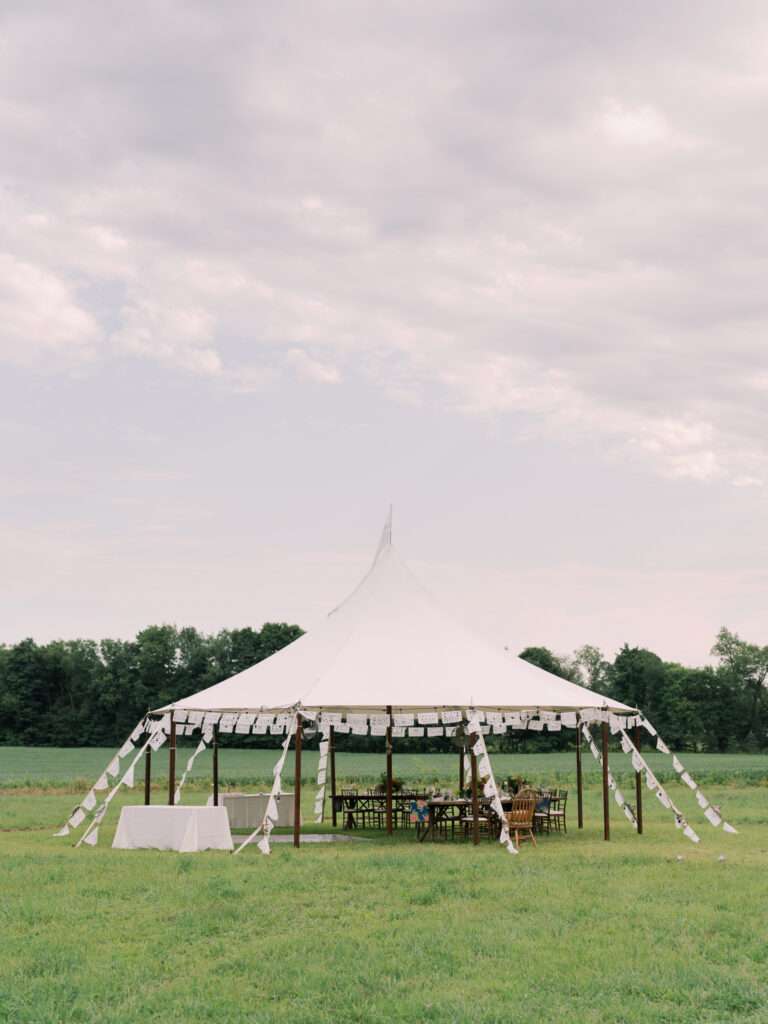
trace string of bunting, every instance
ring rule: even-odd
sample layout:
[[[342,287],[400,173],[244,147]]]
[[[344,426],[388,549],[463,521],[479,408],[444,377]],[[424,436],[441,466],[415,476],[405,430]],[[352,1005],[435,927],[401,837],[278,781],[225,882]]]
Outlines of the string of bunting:
[[[645,773],[647,787],[655,793],[662,804],[673,810],[676,816],[676,823],[685,830],[687,823],[678,809],[671,800],[643,757],[627,734],[622,729],[621,734],[621,742],[622,750],[631,758],[634,770]],[[696,783],[691,779],[693,785],[689,785],[695,792],[697,804],[703,810],[704,815],[713,827],[721,826],[726,833],[736,834],[737,830],[722,818],[718,809],[711,804]],[[684,768],[675,755],[671,755],[673,759],[673,766],[678,774],[684,772]],[[692,841],[699,842],[698,837]],[[665,804],[665,798],[670,802]]]
[[[607,776],[609,789],[613,792],[615,801],[622,811],[627,819],[636,831],[638,826],[635,811],[626,800],[622,792],[618,786],[609,768],[607,772]],[[593,738],[589,727],[586,723],[582,723],[582,733],[590,748],[592,755],[601,767],[603,762],[602,755]]]
[[[273,784],[262,821],[234,852],[236,854],[240,853],[247,845],[261,833],[262,837],[257,845],[264,855],[271,853],[269,837],[278,819],[278,803],[282,793],[282,773],[289,746],[295,730],[295,712],[293,719],[293,727],[289,726],[287,734],[282,746],[282,750],[273,770]]]
[[[671,757],[673,768],[683,783],[693,791],[698,805],[711,825],[716,828],[721,826],[723,831],[730,834],[737,834],[737,830],[724,819],[720,813],[719,808],[712,804],[679,759],[663,741],[651,723],[641,715],[639,723],[651,736],[656,737],[656,749],[661,752]],[[637,757],[645,764],[643,759],[627,736],[627,741],[632,751],[633,764]],[[650,769],[646,766],[645,770],[649,773]],[[624,748],[624,738],[621,744]]]
[[[181,793],[187,778],[192,769],[196,759],[201,753],[207,749],[213,737],[213,730],[208,730],[204,734],[194,751],[188,760],[184,771],[175,790],[174,797],[174,805],[180,804]]]
[[[467,709],[467,731],[469,735],[476,735],[476,740],[471,749],[473,754],[478,760],[478,771],[481,777],[485,780],[483,786],[483,794],[485,798],[490,799],[492,808],[498,817],[501,824],[499,841],[507,850],[511,854],[516,855],[518,851],[511,839],[508,824],[496,784],[489,756],[488,756],[483,733],[480,729],[480,722],[476,712]]]
[[[107,795],[102,803],[97,809],[91,821],[81,837],[75,845],[76,849],[83,843],[94,847],[98,842],[99,827],[106,814],[112,800],[122,785],[133,787],[135,767],[149,746],[156,750],[166,741],[166,735],[160,728],[151,733],[131,762],[128,768]]]
[[[329,751],[328,726],[321,728],[321,739],[319,743],[319,754],[317,774],[317,784],[318,788],[314,802],[315,823],[322,823],[324,816],[326,781],[327,763]]]
[[[76,830],[97,807],[98,801],[96,793],[109,789],[109,779],[117,776],[120,771],[120,761],[133,751],[139,738],[146,731],[147,719],[143,718],[136,726],[115,755],[109,762],[85,796],[73,810],[65,823],[53,836],[58,837],[64,837],[70,834],[70,830]]]

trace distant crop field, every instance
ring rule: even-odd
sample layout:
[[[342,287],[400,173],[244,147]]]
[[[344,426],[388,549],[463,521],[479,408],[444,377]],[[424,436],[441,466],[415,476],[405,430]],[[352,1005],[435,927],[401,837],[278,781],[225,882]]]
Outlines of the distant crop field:
[[[0,747],[0,787],[62,788],[91,783],[103,770],[116,751],[111,748]],[[768,781],[768,754],[686,754],[681,757],[696,779],[716,783],[741,782],[751,784]],[[575,758],[571,752],[548,754],[493,754],[492,760],[496,776],[521,775],[532,782],[572,782],[575,778]],[[278,755],[277,750],[224,749],[220,750],[220,777],[224,785],[263,784],[271,779],[273,766]],[[393,773],[406,782],[451,784],[458,776],[458,754],[394,754]],[[384,754],[338,752],[337,757],[338,782],[373,783],[379,780],[385,768]],[[201,785],[211,776],[211,753],[205,751],[197,759],[190,778]],[[654,752],[647,755],[652,768],[662,779],[674,777],[670,758]],[[609,763],[617,777],[631,776],[631,763],[619,750],[611,751]],[[153,756],[153,782],[167,777],[167,750],[163,749]],[[316,772],[317,751],[307,750],[303,755],[302,776],[308,783]],[[583,750],[583,767],[587,780],[597,781],[599,769],[588,750]],[[190,742],[179,748],[177,755],[177,775],[181,774],[195,744]],[[286,779],[293,780],[293,753],[287,760]]]

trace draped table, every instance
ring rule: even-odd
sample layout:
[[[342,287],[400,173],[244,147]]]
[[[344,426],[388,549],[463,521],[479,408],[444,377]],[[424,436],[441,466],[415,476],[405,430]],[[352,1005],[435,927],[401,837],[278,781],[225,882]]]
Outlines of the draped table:
[[[175,850],[181,852],[196,852],[208,849],[233,850],[233,845],[228,816],[225,807],[144,805],[123,806],[112,846],[117,849],[146,849]]]

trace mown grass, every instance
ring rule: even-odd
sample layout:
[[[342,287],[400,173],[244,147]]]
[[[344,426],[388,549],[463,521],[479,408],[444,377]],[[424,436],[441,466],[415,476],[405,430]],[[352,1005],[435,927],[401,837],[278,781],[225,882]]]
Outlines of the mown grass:
[[[636,837],[614,806],[612,842],[602,842],[599,787],[586,787],[586,829],[549,837],[513,858],[495,844],[416,843],[412,833],[335,846],[276,847],[266,859],[253,846],[237,857],[213,852],[195,855],[109,849],[117,813],[105,821],[99,847],[77,849],[50,836],[74,802],[71,794],[0,795],[0,827],[0,843],[0,1020],[25,1024],[163,1021],[343,1024],[347,1022],[533,1022],[563,1020],[593,1024],[685,1024],[768,1021],[768,946],[765,941],[765,907],[768,894],[768,806],[765,790],[732,782],[709,793],[741,831],[734,837],[713,829],[685,803],[703,839],[698,847],[686,842],[655,800],[646,800],[646,835]],[[428,760],[424,780],[443,775],[442,767]],[[205,788],[189,791],[189,802],[203,802]],[[557,757],[540,768],[551,776],[559,769]],[[308,817],[314,793],[307,787],[304,808]],[[120,799],[137,801],[136,789]]]

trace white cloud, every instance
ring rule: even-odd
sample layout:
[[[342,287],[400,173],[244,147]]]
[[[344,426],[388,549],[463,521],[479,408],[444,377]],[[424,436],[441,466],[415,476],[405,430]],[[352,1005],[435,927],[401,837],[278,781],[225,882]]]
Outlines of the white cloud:
[[[336,367],[317,360],[301,349],[293,348],[286,353],[286,360],[298,375],[320,383],[338,383],[341,379],[341,374]]]
[[[41,365],[41,360],[52,355],[60,358],[62,367],[89,358],[102,334],[95,318],[79,305],[71,287],[49,270],[17,259],[9,253],[0,253],[0,358],[23,365]]]

